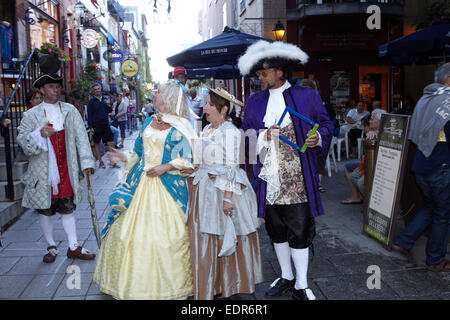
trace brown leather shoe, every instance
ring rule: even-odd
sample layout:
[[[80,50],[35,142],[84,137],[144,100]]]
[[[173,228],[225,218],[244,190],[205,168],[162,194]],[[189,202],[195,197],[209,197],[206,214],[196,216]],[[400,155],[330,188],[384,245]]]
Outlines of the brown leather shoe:
[[[446,259],[443,259],[440,264],[432,266],[428,266],[428,270],[436,272],[450,272],[450,261]]]
[[[57,250],[57,247],[55,246],[49,246],[47,249],[48,252],[47,253],[43,258],[43,262],[47,263],[51,263],[55,261],[56,259],[57,253],[53,251],[52,253],[50,250],[53,249]]]
[[[72,249],[68,248],[67,255],[68,258],[77,258],[83,260],[91,260],[95,258],[97,256],[93,253],[88,252],[86,249],[87,253],[82,253],[82,249],[84,249],[80,246],[79,246],[74,250],[70,250]]]
[[[415,259],[415,257],[411,250],[407,250],[399,246],[394,244],[393,246],[392,244],[392,249],[393,249],[398,252],[402,254],[406,257],[408,261],[414,261]]]

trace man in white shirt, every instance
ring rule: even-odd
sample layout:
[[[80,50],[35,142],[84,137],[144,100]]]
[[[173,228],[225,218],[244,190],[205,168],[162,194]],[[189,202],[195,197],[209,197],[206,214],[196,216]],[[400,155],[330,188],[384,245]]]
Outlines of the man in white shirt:
[[[315,234],[315,226],[314,217],[324,214],[317,185],[318,180],[316,166],[318,157],[323,155],[329,146],[334,128],[318,92],[308,87],[291,86],[289,82],[289,72],[295,65],[308,61],[308,56],[296,46],[279,42],[270,43],[260,40],[249,47],[238,63],[241,74],[245,75],[256,72],[264,89],[250,96],[245,109],[242,128],[246,134],[256,131],[258,143],[256,149],[249,139],[246,145],[246,158],[251,159],[253,151],[259,152],[260,141],[262,146],[267,145],[268,153],[264,160],[257,161],[256,165],[247,161],[246,168],[252,170],[254,178],[253,185],[258,202],[258,217],[264,217],[266,229],[274,245],[275,252],[281,268],[281,274],[265,294],[270,297],[277,297],[292,289],[292,298],[298,300],[312,300],[316,298],[308,286],[307,275],[308,269],[309,253]],[[318,130],[308,138],[312,126],[299,118],[287,113],[282,122],[278,124],[286,106],[319,124]],[[308,147],[304,154],[282,141],[277,149],[278,138],[273,138],[277,133],[301,148],[305,142]],[[295,268],[295,277],[291,265],[292,258]]]
[[[197,91],[195,88],[191,88],[189,91],[189,95],[191,99],[191,103],[192,109],[196,114],[197,116],[201,117],[203,113],[203,109],[204,103],[203,99],[197,95]]]
[[[53,238],[53,225],[51,217],[57,212],[61,214],[61,221],[68,238],[69,246],[66,257],[87,260],[94,259],[96,255],[78,245],[75,222],[73,212],[80,201],[83,193],[80,176],[82,177],[81,169],[84,173],[94,173],[94,166],[95,162],[84,123],[79,112],[73,105],[59,101],[61,94],[62,78],[55,74],[45,74],[34,81],[33,86],[39,88],[44,97],[44,102],[25,112],[18,129],[17,141],[29,159],[28,169],[22,178],[25,185],[24,195],[22,201],[22,206],[36,210],[39,214],[39,219],[48,247],[43,261],[47,263],[54,262],[58,253],[56,243]]]
[[[341,134],[348,132],[348,136],[350,145],[351,146],[352,154],[355,155],[356,153],[357,139],[361,137],[363,133],[362,120],[370,115],[369,111],[364,110],[364,104],[360,101],[354,109],[349,110],[345,118],[346,123],[341,126]]]

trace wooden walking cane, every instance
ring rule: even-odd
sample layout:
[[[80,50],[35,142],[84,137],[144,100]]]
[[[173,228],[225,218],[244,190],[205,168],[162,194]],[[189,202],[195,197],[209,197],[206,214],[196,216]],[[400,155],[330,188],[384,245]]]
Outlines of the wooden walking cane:
[[[99,249],[101,245],[101,237],[98,220],[96,213],[95,204],[95,200],[91,186],[90,181],[89,173],[87,169],[86,173],[86,177],[88,190],[88,200],[90,204],[91,208],[91,215],[93,226],[94,232],[97,242]]]

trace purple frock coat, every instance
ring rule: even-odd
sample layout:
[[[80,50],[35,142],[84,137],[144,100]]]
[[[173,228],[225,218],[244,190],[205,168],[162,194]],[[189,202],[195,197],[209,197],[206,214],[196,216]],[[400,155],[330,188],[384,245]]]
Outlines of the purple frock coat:
[[[299,152],[303,171],[306,192],[312,216],[317,217],[324,213],[318,190],[319,180],[318,182],[317,159],[326,153],[330,144],[334,127],[323,104],[319,93],[312,88],[300,86],[292,86],[284,91],[283,95],[288,106],[308,118],[319,124],[318,132],[320,133],[322,140],[322,147],[308,148],[304,154],[292,149],[292,152]],[[267,89],[250,96],[246,105],[242,127],[244,132],[249,129],[255,129],[259,134],[259,130],[265,129],[263,120],[265,115],[269,98],[269,92]],[[253,167],[253,174],[254,178],[252,182],[253,187],[257,196],[258,204],[258,216],[264,218],[265,214],[266,181],[258,178],[262,165],[258,157],[257,162]],[[308,131],[312,129],[311,125],[295,116],[291,115],[296,134],[296,144],[301,147],[303,144]],[[249,159],[249,152],[256,153],[256,146],[249,146],[246,140],[246,159]],[[246,169],[249,165],[247,160]]]

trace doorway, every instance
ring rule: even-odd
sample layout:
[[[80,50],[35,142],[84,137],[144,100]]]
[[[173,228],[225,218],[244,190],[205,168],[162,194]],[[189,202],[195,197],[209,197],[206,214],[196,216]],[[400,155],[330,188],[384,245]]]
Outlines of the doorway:
[[[389,87],[389,66],[359,66],[359,100],[365,104],[365,109],[371,112],[372,110],[372,103],[377,100],[381,102],[381,108],[387,111],[390,97],[389,96],[390,94],[388,89]]]

